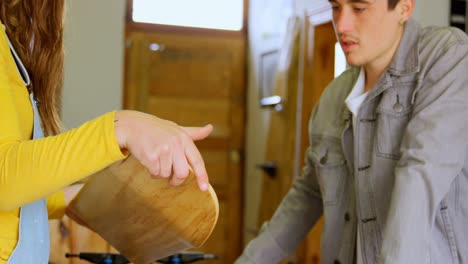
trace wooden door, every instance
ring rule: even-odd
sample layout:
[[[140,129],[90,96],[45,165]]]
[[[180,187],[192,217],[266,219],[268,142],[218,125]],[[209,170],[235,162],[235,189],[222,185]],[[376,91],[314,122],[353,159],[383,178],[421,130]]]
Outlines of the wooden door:
[[[322,92],[334,77],[334,64],[336,39],[333,26],[331,22],[331,8],[327,2],[323,5],[315,5],[313,9],[307,11],[302,21],[300,39],[300,47],[282,47],[281,53],[285,52],[284,49],[293,48],[291,63],[287,73],[287,86],[278,86],[274,94],[286,96],[287,100],[282,100],[281,111],[271,111],[270,128],[268,132],[268,142],[265,156],[267,163],[263,164],[266,169],[262,176],[262,182],[261,203],[259,211],[259,225],[265,221],[269,220],[284,196],[288,191],[295,176],[299,176],[301,170],[297,168],[303,167],[306,149],[309,145],[308,124],[310,115]],[[298,249],[296,255],[284,260],[282,263],[320,264],[320,238],[324,219],[321,218]],[[276,74],[284,74],[280,71]]]
[[[124,93],[124,108],[143,111],[185,126],[200,126],[210,123],[214,125],[214,130],[210,138],[196,143],[205,161],[211,184],[217,193],[220,204],[219,220],[213,233],[203,247],[195,250],[218,255],[219,259],[207,261],[204,263],[232,263],[241,252],[242,216],[242,185],[246,104],[245,91],[245,63],[246,43],[244,31],[230,32],[137,24],[129,22],[126,32],[126,71]]]
[[[262,107],[268,107],[270,111],[270,120],[265,153],[265,162],[257,166],[263,170],[262,176],[261,197],[258,219],[259,228],[263,223],[271,218],[290,187],[295,174],[295,169],[297,161],[295,160],[296,142],[296,132],[294,128],[296,125],[298,91],[299,77],[298,73],[299,67],[299,51],[300,47],[299,36],[300,22],[298,17],[290,18],[284,43],[280,50],[280,57],[275,77],[273,93],[272,97],[260,98]],[[271,101],[274,97],[278,98],[277,103],[266,105],[261,102],[266,102]]]
[[[305,156],[305,151],[309,145],[308,124],[311,112],[317,103],[323,91],[334,78],[335,60],[335,51],[336,37],[333,26],[331,8],[329,4],[325,4],[316,6],[306,12],[303,56],[300,57],[303,59],[303,96],[299,102],[302,106],[301,116],[300,121],[301,125],[300,154],[301,152],[300,161],[303,163]],[[309,233],[307,237],[298,249],[296,263],[307,264],[320,264],[320,240],[323,224],[323,218],[321,218]]]

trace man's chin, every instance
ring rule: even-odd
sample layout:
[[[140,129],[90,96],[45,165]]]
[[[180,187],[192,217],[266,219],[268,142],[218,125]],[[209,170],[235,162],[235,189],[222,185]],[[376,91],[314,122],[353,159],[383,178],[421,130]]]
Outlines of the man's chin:
[[[358,60],[354,58],[348,58],[347,56],[346,61],[349,66],[355,67],[359,67],[362,66],[362,63]]]

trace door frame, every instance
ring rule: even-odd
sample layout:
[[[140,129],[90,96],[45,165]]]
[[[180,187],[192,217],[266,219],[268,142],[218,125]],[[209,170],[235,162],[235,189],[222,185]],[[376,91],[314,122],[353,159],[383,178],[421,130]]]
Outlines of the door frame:
[[[312,84],[310,75],[314,68],[314,59],[315,37],[316,27],[324,25],[332,22],[332,10],[331,5],[327,2],[319,2],[311,8],[305,10],[303,14],[303,25],[301,37],[301,55],[300,66],[300,85],[298,88],[298,105],[297,112],[298,120],[296,129],[297,135],[296,151],[297,157],[301,157],[296,161],[295,170],[299,173],[304,161],[306,149],[309,145],[308,125],[311,112],[318,101],[322,92],[326,87],[316,89],[315,85],[304,85],[304,83]],[[321,218],[310,231],[296,252],[296,263],[311,264],[316,264],[320,263],[320,239],[322,231],[323,219]]]

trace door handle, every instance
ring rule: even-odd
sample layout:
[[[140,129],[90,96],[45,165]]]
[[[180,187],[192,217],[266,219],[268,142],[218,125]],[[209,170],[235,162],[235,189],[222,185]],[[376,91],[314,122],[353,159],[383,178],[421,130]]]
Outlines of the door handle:
[[[165,50],[165,46],[162,44],[154,43],[150,43],[148,47],[149,47],[150,50],[156,52],[156,51],[160,51],[160,52]]]
[[[264,173],[265,173],[271,178],[275,178],[277,174],[278,167],[276,163],[276,161],[267,161],[259,164],[257,164],[257,168],[261,169]]]
[[[260,106],[263,107],[269,107],[273,108],[277,111],[279,112],[280,111],[283,109],[283,100],[281,96],[276,95],[274,96],[264,97],[260,99]]]

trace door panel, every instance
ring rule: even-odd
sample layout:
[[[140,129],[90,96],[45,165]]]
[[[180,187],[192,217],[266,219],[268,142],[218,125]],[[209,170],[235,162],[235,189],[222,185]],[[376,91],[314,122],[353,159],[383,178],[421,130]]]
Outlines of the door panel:
[[[261,227],[262,223],[269,220],[273,215],[283,198],[289,190],[295,175],[296,155],[295,151],[297,142],[295,129],[297,116],[298,89],[299,71],[299,53],[300,47],[299,36],[300,26],[299,19],[290,19],[286,36],[287,40],[281,50],[281,56],[285,56],[289,57],[290,65],[281,66],[284,70],[276,72],[276,79],[273,94],[281,97],[281,109],[279,112],[274,106],[270,110],[270,120],[265,155],[265,162],[273,162],[276,168],[276,172],[273,176],[268,170],[264,170],[262,174],[261,200],[258,218],[258,227]]]
[[[226,186],[229,182],[228,174],[228,170],[229,160],[228,155],[225,151],[219,150],[202,150],[201,153],[204,159],[206,167],[208,168],[208,172],[210,176],[210,181],[211,185],[215,187],[222,186]]]
[[[176,32],[136,32],[128,32],[127,41],[132,44],[126,48],[126,71],[124,108],[143,111],[185,126],[200,126],[211,122],[215,129],[209,138],[197,143],[204,158],[211,183],[217,193],[220,204],[220,212],[219,221],[212,235],[203,247],[197,250],[218,255],[220,259],[213,261],[206,261],[206,263],[232,263],[241,251],[242,216],[241,218],[243,155],[244,144],[245,102],[244,74],[245,68],[245,41],[241,35],[225,36],[180,34]],[[155,43],[161,48],[154,51]]]
[[[317,6],[302,20],[301,43],[302,48],[293,48],[291,63],[285,72],[276,72],[286,76],[287,84],[283,86],[277,85],[273,94],[288,98],[283,102],[282,111],[271,111],[270,126],[268,133],[268,142],[265,155],[266,161],[275,161],[277,168],[276,176],[272,176],[267,173],[262,174],[262,186],[261,203],[259,211],[259,225],[272,217],[281,201],[289,190],[292,182],[297,170],[296,165],[303,168],[306,150],[309,145],[308,123],[313,109],[318,101],[322,92],[334,78],[334,63],[336,38],[331,20],[330,6],[327,2],[325,6]],[[283,260],[283,263],[320,264],[320,240],[323,223],[323,218],[321,218],[307,236],[293,257]],[[282,52],[292,47],[282,47]]]
[[[146,108],[141,110],[146,112],[157,113],[159,117],[171,120],[177,120],[177,122],[186,126],[199,126],[208,122],[212,123],[216,129],[213,133],[212,137],[217,138],[229,138],[231,122],[230,113],[231,104],[228,100],[204,99],[189,98],[180,96],[178,97],[167,97],[150,95],[146,102]],[[177,108],[177,112],[173,110]],[[206,120],[208,116],[210,119]]]

